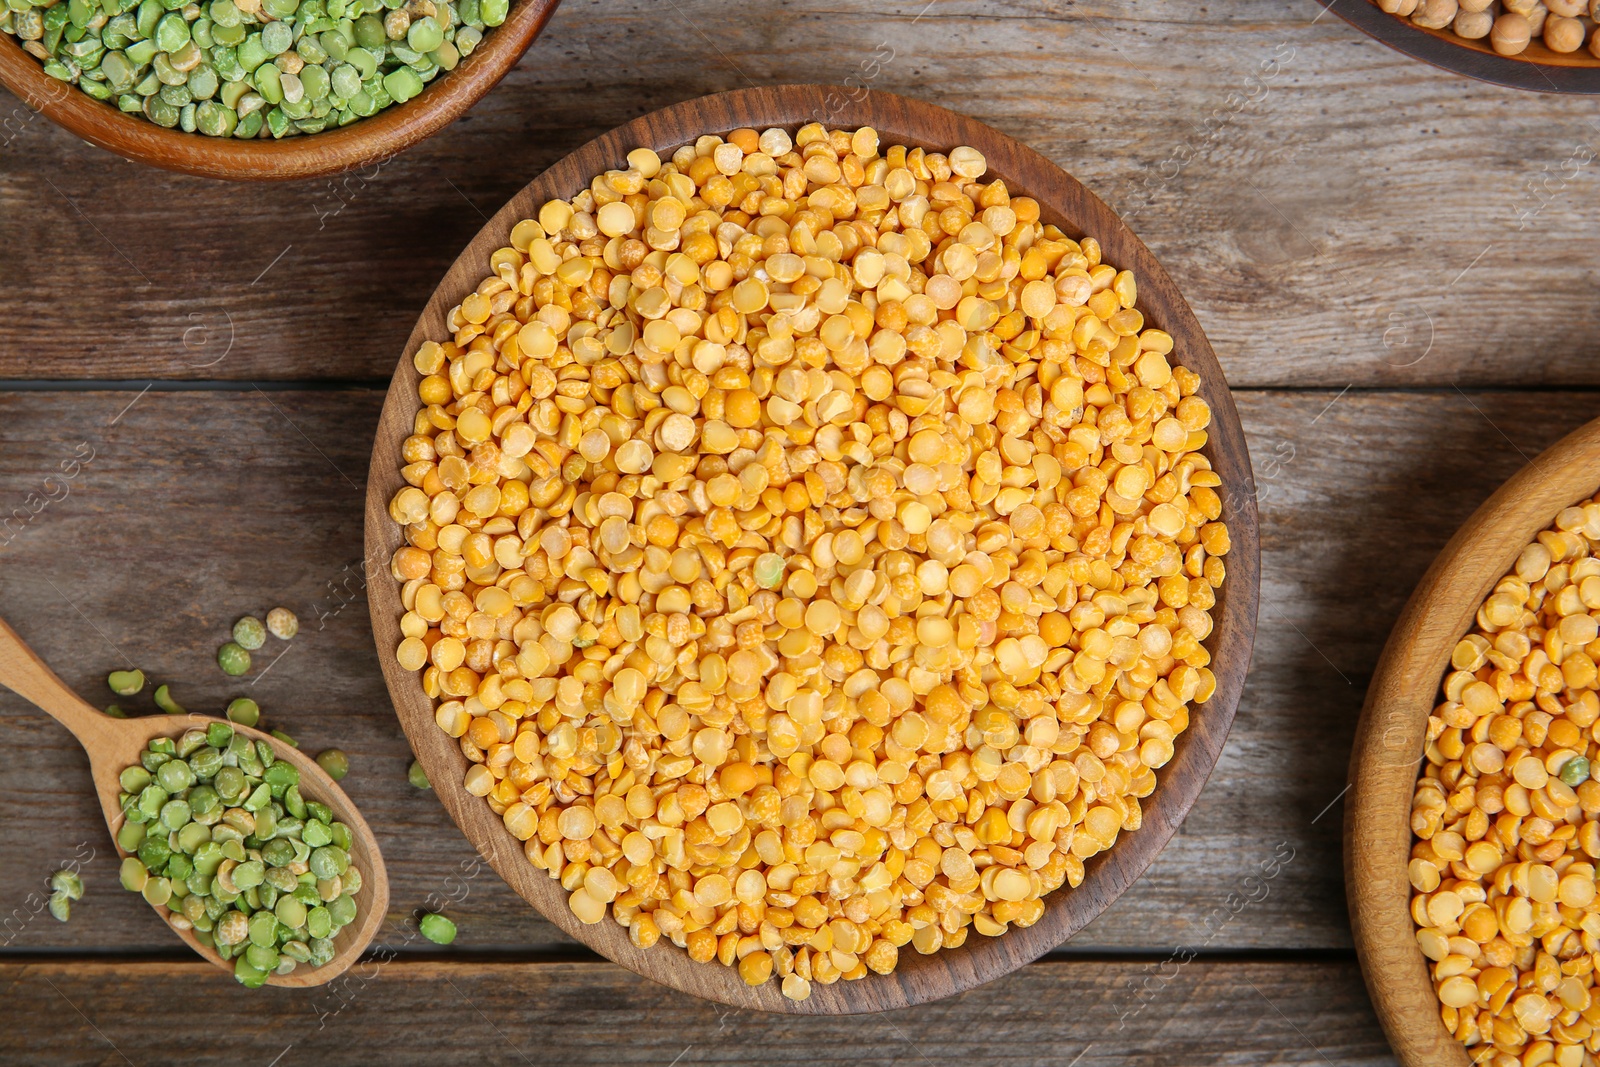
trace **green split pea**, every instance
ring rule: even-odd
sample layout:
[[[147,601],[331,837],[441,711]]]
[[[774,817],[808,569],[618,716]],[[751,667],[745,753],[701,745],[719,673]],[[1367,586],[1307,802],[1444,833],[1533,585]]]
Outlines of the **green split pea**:
[[[456,925],[444,915],[435,913],[423,914],[419,920],[419,931],[424,937],[433,942],[442,945],[447,945],[453,942],[457,933]]]
[[[159,709],[168,715],[179,715],[187,713],[186,709],[171,696],[169,685],[163,684],[156,689],[153,695],[154,702]]]
[[[251,658],[250,653],[237,643],[231,641],[221,646],[217,654],[217,661],[222,670],[230,676],[236,677],[247,673],[251,665]]]
[[[253,616],[246,616],[237,621],[232,630],[233,641],[244,650],[252,652],[260,649],[265,642],[267,631],[261,620]]]
[[[130,696],[138,694],[143,688],[145,684],[145,677],[142,671],[135,669],[124,671],[114,671],[110,673],[107,680],[109,688],[118,696]]]
[[[51,77],[77,86],[84,94],[165,127],[217,137],[278,138],[344,126],[414,97],[439,74],[453,69],[479,46],[486,31],[503,23],[509,15],[509,0],[12,0],[0,6],[0,31],[13,34]],[[236,630],[235,639],[245,651],[254,648]]]
[[[168,921],[176,928],[193,930],[196,939],[233,964],[236,979],[252,989],[301,965],[320,967],[333,959],[338,931],[355,920],[363,876],[351,860],[352,832],[327,806],[301,796],[297,768],[275,757],[272,744],[248,738],[224,721],[185,731],[180,738],[153,738],[137,763],[121,771],[119,800],[126,817],[116,836],[125,853],[119,873],[123,888],[140,894],[153,906],[166,908]]]
[[[67,922],[70,917],[71,903],[81,899],[84,891],[81,879],[75,872],[64,869],[56,872],[50,879],[51,894],[48,903],[49,913],[60,922]]]

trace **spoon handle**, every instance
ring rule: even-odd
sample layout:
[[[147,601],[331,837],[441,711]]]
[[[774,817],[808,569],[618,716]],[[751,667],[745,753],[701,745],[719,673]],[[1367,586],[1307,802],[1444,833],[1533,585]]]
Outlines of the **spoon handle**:
[[[108,720],[92,708],[54,674],[46,664],[25,644],[4,620],[0,618],[0,685],[11,690],[55,718],[87,746],[90,740],[105,733]]]

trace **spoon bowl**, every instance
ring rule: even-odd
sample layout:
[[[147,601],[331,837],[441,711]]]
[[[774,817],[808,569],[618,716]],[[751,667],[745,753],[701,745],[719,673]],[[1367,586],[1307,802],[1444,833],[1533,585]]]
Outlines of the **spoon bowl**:
[[[218,719],[199,715],[159,715],[128,719],[112,718],[91,706],[70,690],[4,621],[0,619],[0,686],[10,689],[56,719],[74,735],[88,754],[95,788],[119,858],[129,855],[116,841],[125,816],[119,801],[121,771],[136,763],[150,741],[159,737],[177,738],[188,729],[205,727]],[[357,917],[336,937],[337,953],[331,961],[317,968],[300,967],[286,975],[270,975],[266,984],[284,987],[309,987],[327,983],[351,967],[374,937],[387,912],[389,889],[384,863],[371,830],[351,800],[311,757],[259,730],[232,723],[234,731],[271,745],[275,756],[297,768],[306,797],[325,803],[352,834],[351,861],[363,876],[363,890],[357,897]],[[234,965],[197,940],[193,930],[173,931],[203,958],[231,973]],[[170,911],[163,905],[154,908],[166,920]]]

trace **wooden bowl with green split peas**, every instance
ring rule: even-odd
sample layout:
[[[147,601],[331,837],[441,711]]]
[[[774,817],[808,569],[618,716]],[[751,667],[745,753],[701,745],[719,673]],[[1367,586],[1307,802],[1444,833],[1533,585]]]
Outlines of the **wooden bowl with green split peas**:
[[[379,167],[403,151],[446,127],[484,96],[514,67],[545,24],[561,0],[515,0],[504,23],[487,31],[480,45],[452,70],[438,75],[416,97],[344,126],[313,134],[301,134],[281,139],[217,137],[159,126],[140,114],[123,113],[113,101],[97,101],[75,86],[46,75],[40,60],[23,50],[15,36],[0,32],[0,81],[29,109],[42,114],[83,139],[133,161],[202,177],[243,181],[288,181]]]
[[[886,93],[810,85],[743,90],[687,101],[635,120],[578,149],[539,175],[494,216],[454,263],[426,306],[401,355],[378,426],[368,483],[364,546],[374,577],[367,590],[379,659],[402,727],[444,806],[469,839],[507,883],[566,933],[635,972],[688,993],[736,1006],[787,1013],[848,1014],[899,1008],[954,994],[1009,973],[1062,943],[1112,903],[1153,861],[1192,806],[1222,750],[1243,686],[1255,633],[1259,567],[1254,485],[1245,441],[1222,371],[1196,319],[1165,272],[1126,224],[1100,200],[1050,160],[982,123],[926,103]],[[873,126],[881,142],[942,152],[966,145],[983,152],[990,175],[1004,178],[1012,194],[1037,199],[1043,221],[1077,237],[1092,235],[1101,243],[1105,261],[1135,272],[1139,307],[1149,323],[1173,335],[1175,361],[1197,372],[1213,416],[1203,453],[1218,472],[1232,544],[1213,614],[1215,626],[1205,643],[1218,684],[1210,701],[1196,707],[1151,795],[1142,800],[1143,825],[1088,861],[1083,883],[1048,895],[1039,922],[992,937],[973,934],[959,947],[921,956],[906,946],[894,971],[828,985],[814,982],[808,1000],[784,998],[776,979],[750,987],[734,967],[695,962],[665,938],[649,948],[637,948],[611,916],[589,926],[572,914],[562,885],[529,862],[519,841],[485,802],[462,785],[469,762],[459,743],[440,729],[419,674],[402,668],[396,658],[404,609],[398,584],[388,573],[390,561],[404,542],[404,530],[389,517],[389,502],[404,485],[402,445],[413,432],[420,405],[414,354],[424,341],[448,339],[447,316],[489,274],[490,254],[509,244],[511,228],[552,199],[573,197],[608,169],[626,167],[627,152],[644,146],[664,155],[704,134],[780,127],[792,132],[815,120],[843,130]]]

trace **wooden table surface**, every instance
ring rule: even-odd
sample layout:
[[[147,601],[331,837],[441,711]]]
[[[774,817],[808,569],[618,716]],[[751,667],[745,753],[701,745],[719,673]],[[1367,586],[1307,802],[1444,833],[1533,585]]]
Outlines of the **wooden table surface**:
[[[1353,957],[1341,881],[1340,838],[1349,744],[1371,668],[1406,595],[1451,532],[1505,478],[1546,445],[1600,412],[1596,284],[1600,124],[1589,101],[1519,93],[1464,81],[1388,52],[1307,0],[788,1],[567,0],[512,76],[457,125],[377,170],[339,180],[266,187],[225,184],[150,171],[90,147],[0,96],[0,512],[37,512],[0,538],[0,613],[89,700],[106,702],[106,671],[136,663],[198,711],[245,691],[310,750],[340,745],[354,767],[344,784],[380,834],[394,887],[382,955],[337,991],[243,990],[193,960],[144,904],[122,890],[79,749],[65,731],[8,693],[0,693],[0,1064],[588,1063],[1095,1064],[1392,1064]],[[382,390],[423,300],[486,215],[546,165],[596,134],[662,104],[740,85],[852,79],[963,111],[1041,149],[1127,216],[1192,302],[1234,386],[1261,489],[1263,590],[1255,663],[1227,750],[1184,828],[1144,877],[1074,941],[1015,975],[954,999],[883,1015],[835,1020],[739,1014],[659,988],[581,950],[514,896],[474,854],[431,795],[406,785],[409,754],[381,682],[360,579],[362,486]],[[299,612],[303,631],[271,669],[235,686],[211,662],[233,618],[284,603]],[[77,857],[88,889],[66,926],[38,910],[48,874]],[[461,933],[448,950],[419,941],[408,924],[427,905],[446,905]],[[44,480],[77,458],[71,480]]]

